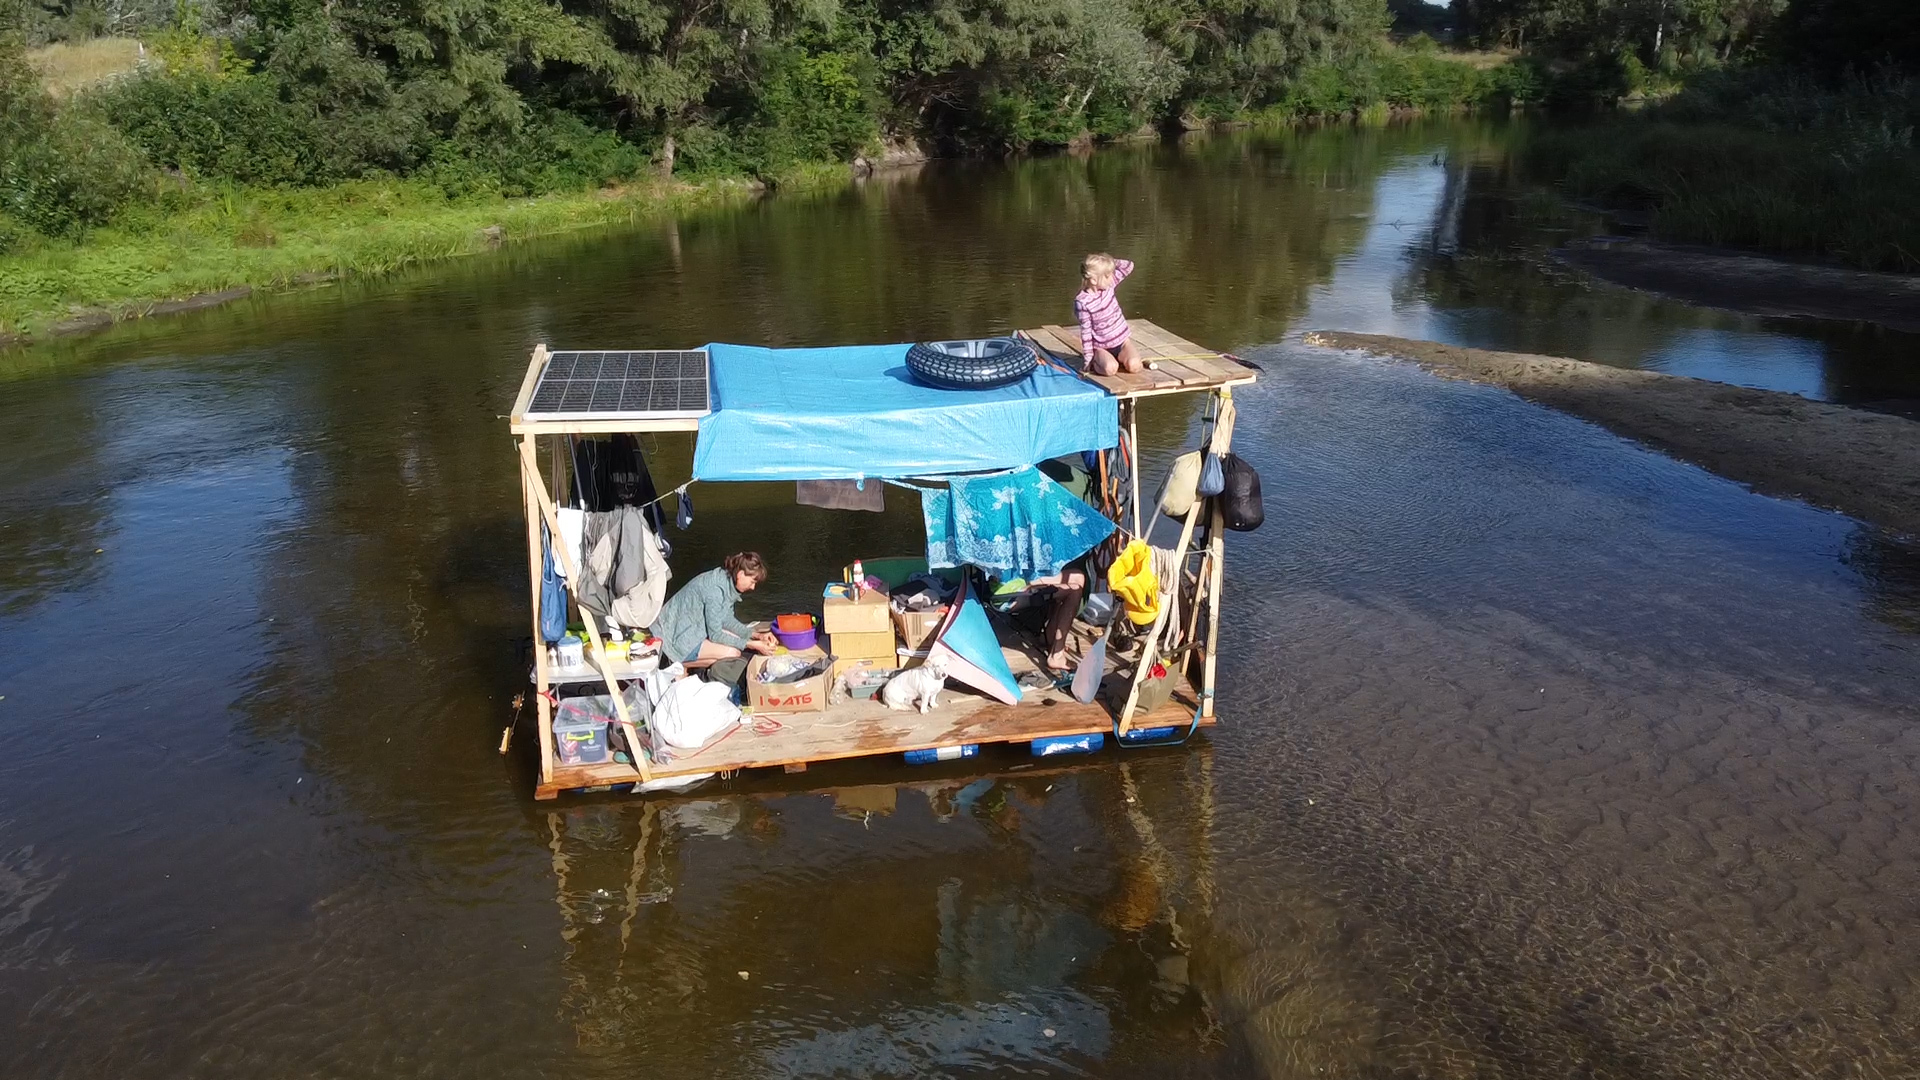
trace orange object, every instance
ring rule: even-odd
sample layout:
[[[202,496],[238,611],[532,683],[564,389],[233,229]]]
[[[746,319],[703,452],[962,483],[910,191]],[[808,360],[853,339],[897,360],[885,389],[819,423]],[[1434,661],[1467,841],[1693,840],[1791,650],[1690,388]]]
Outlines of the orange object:
[[[778,629],[791,633],[803,632],[814,627],[814,620],[812,616],[807,614],[784,614],[776,616],[776,625]]]

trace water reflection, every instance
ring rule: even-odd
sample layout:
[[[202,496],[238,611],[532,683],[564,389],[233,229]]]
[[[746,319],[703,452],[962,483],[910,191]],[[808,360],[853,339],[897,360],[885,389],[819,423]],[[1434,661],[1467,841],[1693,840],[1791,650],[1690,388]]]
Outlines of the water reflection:
[[[1211,1075],[1231,1059],[1190,979],[1189,936],[1209,897],[1208,821],[1210,750],[1199,746],[1189,755],[1151,755],[1117,767],[1020,764],[1001,774],[824,788],[809,794],[718,794],[671,801],[584,804],[546,811],[568,981],[561,1007],[584,1047],[619,1051],[628,1064],[682,1071],[692,1055],[719,1072],[775,1076],[926,1076],[1004,1070]]]

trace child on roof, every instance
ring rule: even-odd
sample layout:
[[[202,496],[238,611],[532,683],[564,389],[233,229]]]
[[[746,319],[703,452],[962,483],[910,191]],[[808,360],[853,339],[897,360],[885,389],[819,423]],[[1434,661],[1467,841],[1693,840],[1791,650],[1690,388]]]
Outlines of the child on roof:
[[[1134,270],[1134,264],[1127,260],[1117,260],[1106,253],[1092,253],[1083,260],[1083,289],[1075,297],[1085,369],[1093,374],[1108,375],[1143,371],[1144,365],[1130,339],[1130,328],[1115,295],[1115,287]]]

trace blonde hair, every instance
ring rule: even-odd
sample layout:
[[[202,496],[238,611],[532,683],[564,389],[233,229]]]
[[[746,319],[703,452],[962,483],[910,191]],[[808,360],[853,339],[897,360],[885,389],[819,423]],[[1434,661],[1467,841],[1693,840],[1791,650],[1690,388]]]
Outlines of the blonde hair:
[[[1086,256],[1083,262],[1083,281],[1098,288],[1104,288],[1111,285],[1116,266],[1116,260],[1109,254],[1096,252]]]

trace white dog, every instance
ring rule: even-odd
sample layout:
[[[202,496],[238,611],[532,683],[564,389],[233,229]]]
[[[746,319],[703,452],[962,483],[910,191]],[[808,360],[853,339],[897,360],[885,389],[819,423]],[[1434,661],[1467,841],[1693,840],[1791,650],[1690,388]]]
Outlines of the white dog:
[[[937,695],[944,688],[945,664],[944,658],[935,658],[919,667],[899,672],[886,683],[881,692],[882,701],[889,709],[904,710],[914,707],[916,703],[923,714],[938,706]]]

